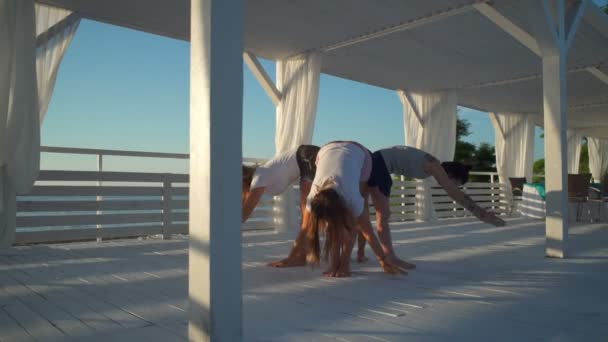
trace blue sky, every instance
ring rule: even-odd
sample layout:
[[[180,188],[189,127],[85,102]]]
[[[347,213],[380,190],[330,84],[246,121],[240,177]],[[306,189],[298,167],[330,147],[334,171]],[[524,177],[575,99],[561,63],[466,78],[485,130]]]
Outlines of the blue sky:
[[[185,42],[91,21],[83,20],[60,69],[53,98],[42,129],[42,145],[170,152],[188,152],[189,45]],[[330,76],[323,75],[321,79],[319,103],[313,143],[319,144],[336,139],[358,140],[372,150],[387,146],[404,143],[402,108],[396,92]],[[275,111],[273,105],[248,69],[244,67],[244,83],[243,154],[250,157],[270,157],[274,152],[274,137]],[[472,134],[467,140],[476,144],[483,142],[494,143],[494,131],[486,113],[461,108],[461,116],[470,122]],[[53,156],[43,155],[42,168],[92,168],[96,165],[94,157]],[[148,168],[151,162],[137,159],[127,161],[110,159],[106,164],[110,169]],[[543,157],[543,147],[537,131],[536,157]],[[274,62],[261,61],[266,70],[274,77]],[[185,169],[182,164],[178,169]]]

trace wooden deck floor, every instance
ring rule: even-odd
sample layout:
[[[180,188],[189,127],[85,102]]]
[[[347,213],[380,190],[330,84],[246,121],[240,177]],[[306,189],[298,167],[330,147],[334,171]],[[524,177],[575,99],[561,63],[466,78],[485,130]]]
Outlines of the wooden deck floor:
[[[608,224],[582,225],[571,229],[572,257],[566,260],[544,259],[544,230],[541,222],[516,219],[503,228],[492,228],[467,219],[430,224],[393,224],[393,236],[400,254],[418,264],[418,269],[405,276],[395,277],[381,274],[376,262],[353,266],[354,276],[348,279],[325,279],[319,269],[304,268],[281,270],[268,268],[265,264],[286,254],[293,238],[271,234],[249,234],[243,238],[244,306],[244,331],[246,341],[470,341],[607,341],[608,334]],[[53,341],[57,340],[118,341],[179,341],[187,338],[187,241],[183,239],[168,240],[131,240],[32,246],[0,251],[0,341]]]

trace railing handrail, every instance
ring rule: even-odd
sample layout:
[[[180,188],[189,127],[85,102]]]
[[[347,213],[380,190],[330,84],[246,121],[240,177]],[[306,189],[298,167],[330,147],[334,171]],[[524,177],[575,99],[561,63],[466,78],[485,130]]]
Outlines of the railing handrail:
[[[48,146],[41,146],[41,152],[50,153],[72,154],[91,155],[135,157],[161,158],[176,159],[189,159],[189,154],[179,153],[155,152],[120,150],[103,149],[83,148]],[[267,161],[263,158],[243,158],[244,162],[258,163]]]

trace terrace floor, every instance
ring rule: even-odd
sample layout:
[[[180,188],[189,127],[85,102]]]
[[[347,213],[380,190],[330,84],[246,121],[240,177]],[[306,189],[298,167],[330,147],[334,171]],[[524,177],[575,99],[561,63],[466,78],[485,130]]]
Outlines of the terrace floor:
[[[492,228],[469,219],[455,219],[432,224],[412,223],[393,224],[393,238],[400,254],[419,266],[407,276],[383,275],[375,261],[360,265],[353,264],[354,277],[346,279],[326,279],[318,268],[272,269],[264,265],[286,254],[294,237],[267,233],[248,233],[243,237],[243,267],[244,341],[461,341],[606,341],[608,334],[608,224],[584,224],[571,228],[571,258],[564,260],[544,258],[544,222],[512,218],[506,227]],[[187,340],[187,241],[183,236],[170,240],[121,240],[19,247],[0,251],[0,341],[160,341]]]

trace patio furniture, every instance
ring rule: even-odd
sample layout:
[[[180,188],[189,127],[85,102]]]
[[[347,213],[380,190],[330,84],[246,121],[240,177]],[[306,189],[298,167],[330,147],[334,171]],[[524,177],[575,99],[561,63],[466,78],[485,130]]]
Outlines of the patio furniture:
[[[544,219],[546,215],[545,190],[545,186],[544,183],[525,183],[523,186],[522,199],[518,207],[518,212],[523,216],[531,218],[540,219]]]
[[[591,174],[568,174],[568,202],[577,204],[576,217],[576,221],[579,222],[581,217],[581,209],[589,200],[589,189],[591,177]]]
[[[604,212],[605,204],[608,203],[608,174],[602,179],[602,183],[596,183],[592,184],[589,188],[589,202],[593,203],[597,203],[597,209],[599,221],[605,221],[604,216],[605,216]]]
[[[516,204],[520,204],[522,200],[523,191],[524,185],[526,182],[526,177],[510,177],[509,180],[511,187],[511,192],[512,196],[511,199],[509,215],[513,215],[512,214],[516,207]]]

